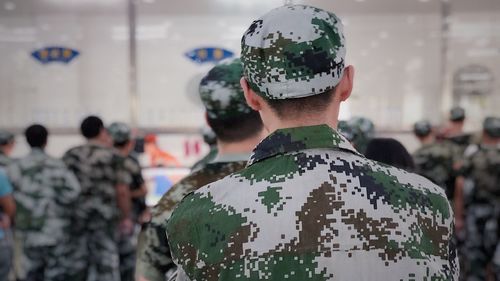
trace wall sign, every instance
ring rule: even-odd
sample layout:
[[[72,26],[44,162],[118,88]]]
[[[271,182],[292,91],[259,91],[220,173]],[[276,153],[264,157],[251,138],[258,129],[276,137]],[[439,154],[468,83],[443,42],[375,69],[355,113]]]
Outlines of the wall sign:
[[[31,53],[32,57],[39,61],[40,63],[45,64],[56,62],[59,62],[67,64],[77,57],[81,53],[78,51],[70,48],[53,46],[51,47],[46,47],[36,50]]]
[[[217,62],[234,56],[234,53],[226,49],[214,47],[206,47],[202,48],[197,48],[189,51],[185,53],[185,56],[191,60],[198,63]]]

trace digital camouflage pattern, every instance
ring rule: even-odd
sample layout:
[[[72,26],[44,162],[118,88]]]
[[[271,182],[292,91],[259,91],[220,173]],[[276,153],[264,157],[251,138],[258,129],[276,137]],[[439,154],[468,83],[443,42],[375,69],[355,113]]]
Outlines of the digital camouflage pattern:
[[[424,145],[412,154],[415,165],[415,172],[425,177],[445,190],[449,200],[453,199],[455,184],[456,172],[454,168],[455,163],[456,163],[462,159],[457,159],[460,148],[454,144],[449,142],[443,142],[439,143],[436,142]]]
[[[348,122],[343,120],[339,120],[338,123],[337,128],[338,132],[344,136],[348,141],[352,142],[354,139],[354,131],[352,127],[350,126]]]
[[[167,272],[172,271],[176,267],[171,258],[170,252],[166,235],[166,223],[176,205],[180,202],[185,195],[209,183],[213,182],[242,169],[246,167],[246,161],[237,161],[235,162],[222,162],[210,163],[200,170],[191,174],[172,187],[161,199],[157,205],[153,208],[152,213],[153,217],[150,223],[144,231],[144,242],[138,250],[138,273],[150,281],[163,281]]]
[[[131,138],[131,129],[127,124],[120,122],[113,122],[107,129],[111,137],[115,143],[124,143],[130,140]]]
[[[221,63],[212,68],[208,73],[201,81],[199,87],[199,94],[207,113],[208,117],[215,119],[225,119],[237,117],[252,112],[252,109],[246,104],[243,91],[240,85],[240,80],[243,75],[243,69],[240,59],[234,59],[230,61]]]
[[[17,160],[8,167],[8,174],[14,188],[14,196],[16,203],[16,235],[23,241],[23,258],[22,263],[28,277],[38,276],[43,278],[35,280],[66,280],[69,269],[63,265],[62,261],[70,245],[70,232],[73,221],[73,205],[76,201],[81,191],[80,186],[75,176],[65,165],[62,161],[49,156],[39,149],[33,149],[29,155]]]
[[[325,125],[277,130],[256,147],[247,168],[199,189],[185,197],[175,210],[167,224],[167,233],[173,259],[191,280],[386,280],[389,273],[392,280],[458,280],[458,274],[456,250],[452,242],[453,214],[443,190],[423,177],[364,158],[336,131]]]
[[[467,265],[465,269],[468,280],[487,280],[486,275],[488,263],[492,265],[493,272],[495,276],[495,280],[499,280],[500,276],[500,245],[498,235],[500,230],[498,224],[500,217],[500,191],[499,187],[500,179],[500,146],[490,146],[480,145],[478,150],[473,154],[465,159],[461,170],[461,174],[465,179],[466,184],[472,187],[471,198],[464,198],[469,203],[467,209],[466,223],[465,223],[467,235],[465,242],[465,251],[467,254]]]
[[[116,186],[120,184],[130,185],[130,176],[124,168],[124,158],[114,150],[96,143],[90,143],[70,149],[63,157],[64,162],[75,174],[82,188],[82,192],[74,208],[76,212],[76,218],[72,228],[74,249],[70,258],[73,266],[75,275],[72,280],[88,280],[110,281],[119,280],[119,259],[117,241],[118,220],[120,215],[116,199]]]
[[[242,48],[241,57],[244,67],[244,75],[252,90],[266,99],[276,99],[297,98],[320,94],[333,89],[339,82],[343,75],[346,51],[342,24],[339,18],[334,14],[314,7],[301,5],[290,5],[274,9],[259,19],[254,21],[242,37],[241,48]]]

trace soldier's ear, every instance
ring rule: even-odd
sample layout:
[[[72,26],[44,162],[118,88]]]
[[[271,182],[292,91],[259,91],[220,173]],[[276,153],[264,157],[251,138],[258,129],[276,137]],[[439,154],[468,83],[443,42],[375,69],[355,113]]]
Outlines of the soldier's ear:
[[[242,88],[244,93],[245,99],[249,107],[253,109],[255,111],[260,111],[262,108],[263,99],[259,96],[250,88],[248,83],[244,77],[243,76],[240,80],[240,84]]]
[[[352,65],[348,65],[350,66],[345,67],[344,71],[343,76],[337,87],[337,91],[335,95],[339,97],[340,101],[344,101],[348,99],[350,96],[353,88],[354,72],[354,68]]]

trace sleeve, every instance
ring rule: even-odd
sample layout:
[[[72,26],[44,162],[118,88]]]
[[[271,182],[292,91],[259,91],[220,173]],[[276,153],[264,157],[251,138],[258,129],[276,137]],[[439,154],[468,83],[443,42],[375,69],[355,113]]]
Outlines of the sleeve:
[[[114,166],[116,177],[116,179],[115,184],[120,185],[118,184],[122,184],[130,186],[132,180],[131,178],[131,174],[130,170],[127,169],[126,164],[126,158],[119,155],[115,154],[114,159]]]
[[[165,274],[176,267],[172,260],[166,234],[166,225],[157,221],[154,218],[143,231],[143,242],[138,247],[138,264],[137,269],[138,275],[144,277],[148,280],[153,281],[160,281],[165,280]]]
[[[12,192],[12,187],[6,175],[2,172],[0,172],[0,197],[3,197],[11,194]]]

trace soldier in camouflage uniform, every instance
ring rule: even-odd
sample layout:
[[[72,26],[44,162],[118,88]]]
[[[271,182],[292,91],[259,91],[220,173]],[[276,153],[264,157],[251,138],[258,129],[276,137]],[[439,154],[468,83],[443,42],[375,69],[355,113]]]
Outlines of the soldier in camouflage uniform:
[[[214,160],[217,155],[217,143],[215,134],[211,128],[207,126],[202,128],[202,133],[204,141],[208,146],[209,144],[209,152],[201,159],[194,164],[191,169],[192,172],[202,169],[204,166]]]
[[[242,90],[239,83],[242,75],[241,60],[237,59],[214,67],[202,80],[199,89],[201,98],[206,109],[208,123],[213,129],[217,139],[217,144],[220,152],[213,161],[208,163],[202,168],[188,176],[172,187],[162,198],[158,204],[153,210],[153,217],[151,223],[145,232],[145,244],[139,250],[139,268],[141,276],[151,281],[158,281],[165,280],[165,275],[169,270],[173,270],[175,266],[171,259],[170,253],[165,234],[166,222],[175,206],[188,193],[198,188],[244,168],[252,150],[262,138],[262,123],[258,114],[250,109],[245,102]]]
[[[115,147],[121,155],[125,158],[124,163],[124,167],[131,177],[130,190],[130,194],[132,202],[132,210],[131,215],[135,224],[134,231],[129,235],[120,235],[119,243],[120,265],[120,269],[121,281],[135,281],[135,271],[136,251],[138,231],[141,223],[141,218],[146,209],[145,197],[147,193],[147,189],[142,174],[142,169],[138,160],[132,153],[135,143],[132,138],[132,133],[130,127],[124,123],[116,122],[110,125],[108,129]]]
[[[275,9],[254,22],[243,36],[241,57],[244,67],[244,78],[241,82],[248,105],[260,112],[265,128],[273,132],[256,147],[246,169],[203,187],[185,197],[172,214],[167,224],[167,234],[172,255],[179,268],[177,280],[438,280],[456,280],[458,275],[456,252],[451,241],[453,226],[453,214],[443,190],[423,177],[366,159],[354,149],[348,141],[335,130],[340,104],[350,96],[353,84],[353,66],[344,66],[346,49],[341,21],[332,13],[311,6],[292,5]]]
[[[460,160],[455,158],[459,154],[457,145],[448,141],[436,142],[434,133],[430,122],[425,120],[415,123],[414,128],[414,133],[421,143],[422,145],[413,155],[416,168],[415,172],[427,178],[444,189],[445,189],[448,199],[452,201],[454,192],[456,174],[454,168],[454,164]]]
[[[15,218],[16,226],[15,233],[23,242],[23,253],[22,266],[26,272],[26,280],[31,281],[48,280],[46,281],[68,280],[70,269],[64,266],[64,261],[68,252],[70,240],[69,232],[72,221],[72,206],[75,202],[80,192],[80,186],[75,176],[62,161],[48,156],[44,151],[47,142],[48,132],[42,125],[31,125],[25,132],[26,138],[32,150],[27,156],[17,160],[8,167],[8,174],[14,188],[14,196],[17,207]]]
[[[457,157],[462,158],[465,150],[473,141],[473,134],[464,133],[464,127],[466,115],[465,116],[465,111],[462,107],[456,106],[458,107],[453,107],[450,111],[448,132],[447,130],[446,135],[446,140],[447,140],[453,143],[459,148]]]
[[[113,281],[120,280],[119,266],[118,239],[118,230],[124,233],[129,233],[133,227],[133,223],[130,217],[130,196],[129,192],[130,176],[124,168],[124,158],[117,153],[110,145],[111,141],[101,119],[94,116],[89,116],[81,123],[81,132],[88,141],[86,144],[73,148],[66,152],[63,159],[67,166],[74,172],[80,183],[82,191],[75,206],[76,211],[75,222],[72,229],[74,250],[68,260],[72,267],[74,275],[71,280],[86,280]]]
[[[457,228],[465,227],[467,234],[465,245],[467,256],[465,271],[467,280],[487,280],[487,267],[491,264],[494,275],[494,280],[500,280],[500,242],[499,238],[500,204],[500,117],[490,117],[485,119],[483,126],[483,138],[478,150],[465,160],[460,172],[460,176],[457,180],[457,188],[455,202]],[[464,202],[468,202],[467,215],[464,223]],[[465,187],[472,190],[464,194]]]
[[[369,142],[374,138],[375,132],[375,127],[372,121],[367,118],[363,117],[353,117],[348,121],[348,125],[351,129],[353,134],[351,143],[352,142],[355,149],[361,153],[365,154]]]

